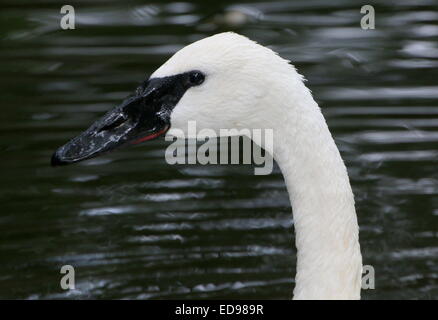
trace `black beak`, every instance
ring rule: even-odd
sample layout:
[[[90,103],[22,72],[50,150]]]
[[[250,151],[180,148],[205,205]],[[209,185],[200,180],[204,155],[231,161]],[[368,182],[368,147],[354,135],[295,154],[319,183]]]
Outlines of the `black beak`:
[[[94,123],[84,132],[56,150],[51,159],[52,166],[64,165],[88,159],[128,144],[134,144],[153,139],[166,133],[170,126],[170,113],[189,86],[181,75],[171,77],[151,79],[138,88],[135,94],[123,101],[121,105],[110,111]]]

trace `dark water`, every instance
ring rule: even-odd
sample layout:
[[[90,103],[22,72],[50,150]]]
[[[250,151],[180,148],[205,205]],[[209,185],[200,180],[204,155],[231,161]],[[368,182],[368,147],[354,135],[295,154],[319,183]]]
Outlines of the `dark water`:
[[[364,264],[375,266],[376,290],[362,291],[365,299],[438,298],[438,15],[438,2],[426,0],[380,1],[376,4],[376,29],[365,31],[359,27],[361,3],[343,0],[249,2],[241,3],[208,1],[155,3],[136,1],[75,1],[76,29],[64,31],[59,28],[61,2],[7,0],[2,2],[0,13],[1,50],[0,57],[1,89],[0,147],[2,168],[0,190],[0,298],[46,298],[252,298],[285,299],[292,297],[295,255],[292,215],[283,179],[277,168],[270,176],[254,176],[249,166],[168,166],[164,159],[165,141],[155,141],[73,166],[53,169],[48,164],[53,150],[86,127],[104,111],[114,106],[175,51],[193,41],[221,31],[234,30],[271,47],[293,62],[308,79],[307,84],[320,104],[348,166],[356,197]],[[74,265],[76,272],[76,290],[67,292],[60,289],[60,267],[66,264]],[[245,20],[238,24],[231,23],[229,10],[243,12]]]

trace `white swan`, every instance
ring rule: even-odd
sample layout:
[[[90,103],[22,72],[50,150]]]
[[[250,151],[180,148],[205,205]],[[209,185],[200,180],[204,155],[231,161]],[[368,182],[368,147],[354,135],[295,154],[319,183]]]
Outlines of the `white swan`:
[[[274,145],[266,150],[274,156],[284,176],[292,205],[296,235],[297,263],[296,285],[294,291],[294,299],[360,299],[362,261],[358,236],[358,226],[353,196],[346,169],[319,107],[293,66],[271,50],[235,33],[222,33],[198,41],[181,49],[137,89],[136,93],[92,125],[89,129],[57,150],[52,159],[52,165],[66,164],[90,158],[124,144],[152,139],[166,132],[170,126],[186,131],[188,120],[195,120],[199,129],[208,128],[216,130],[223,128],[272,128],[274,132]]]

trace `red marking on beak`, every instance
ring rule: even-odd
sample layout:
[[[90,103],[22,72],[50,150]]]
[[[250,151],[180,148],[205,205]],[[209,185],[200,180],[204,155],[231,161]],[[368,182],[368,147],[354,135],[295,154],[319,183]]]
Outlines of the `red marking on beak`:
[[[156,138],[162,135],[168,131],[169,127],[170,126],[167,126],[161,130],[157,132],[146,136],[132,142],[132,144],[137,144],[142,142],[151,140]]]

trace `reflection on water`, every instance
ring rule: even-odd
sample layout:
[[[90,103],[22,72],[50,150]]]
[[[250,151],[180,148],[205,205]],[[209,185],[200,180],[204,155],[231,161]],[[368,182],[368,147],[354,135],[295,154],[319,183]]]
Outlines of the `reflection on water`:
[[[373,265],[376,271],[376,290],[363,292],[363,298],[438,298],[438,196],[437,154],[438,130],[438,45],[437,2],[430,0],[387,1],[376,3],[376,30],[364,31],[359,28],[360,14],[358,5],[346,0],[313,1],[233,2],[204,1],[149,4],[129,0],[122,6],[117,1],[94,4],[79,1],[76,7],[76,30],[64,31],[59,30],[59,5],[6,1],[0,12],[2,50],[0,67],[2,95],[1,140],[0,144],[2,167],[0,230],[0,298],[291,298],[295,261],[292,218],[284,182],[277,167],[270,176],[254,176],[249,166],[168,166],[164,160],[165,141],[157,141],[69,167],[52,169],[48,165],[52,151],[126,96],[137,84],[182,46],[216,32],[234,30],[271,47],[293,61],[308,80],[308,84],[320,104],[348,166],[357,200],[364,263]],[[76,291],[64,292],[59,288],[60,266],[70,264],[76,267]]]

